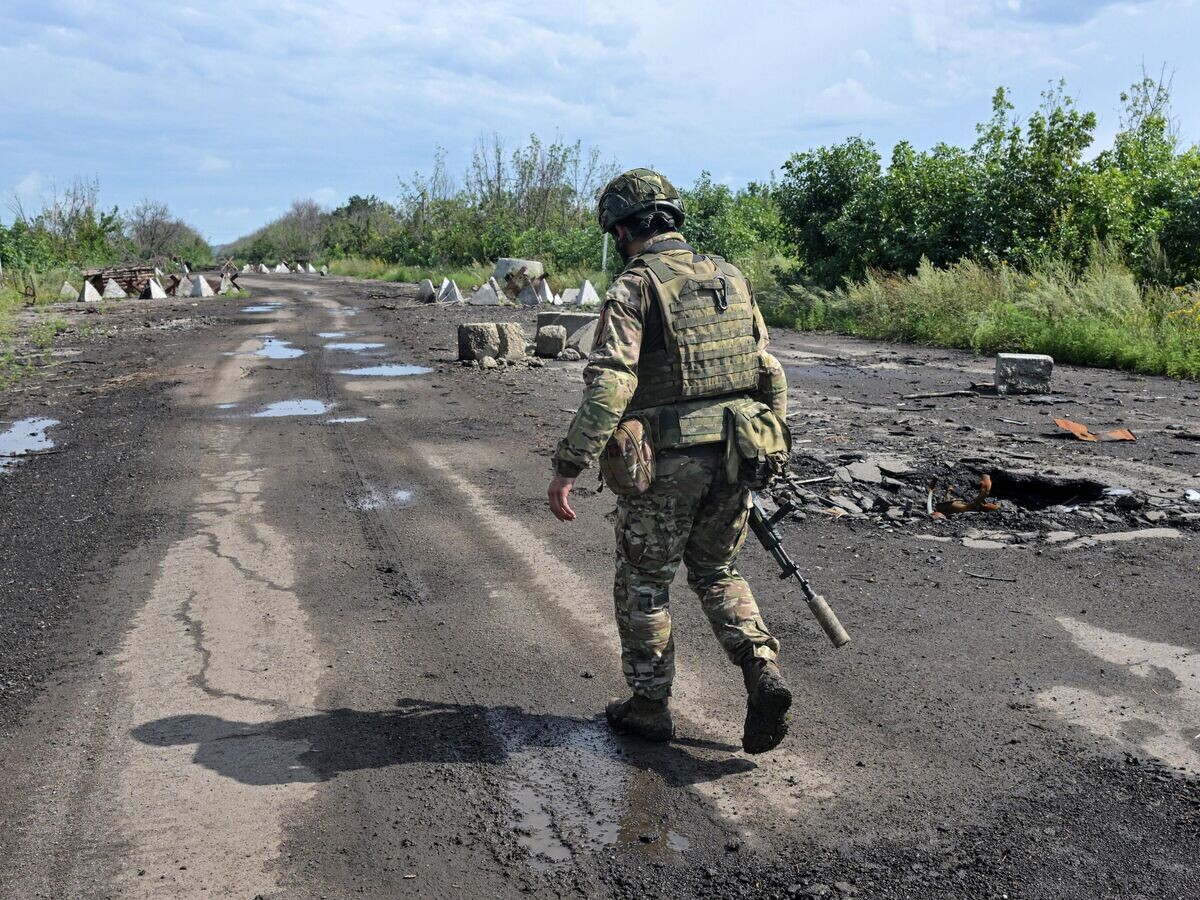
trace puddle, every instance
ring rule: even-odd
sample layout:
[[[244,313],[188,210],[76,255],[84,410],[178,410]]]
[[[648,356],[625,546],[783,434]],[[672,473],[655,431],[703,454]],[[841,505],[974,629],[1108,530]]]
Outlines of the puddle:
[[[316,333],[316,336],[323,339],[336,339],[345,337],[347,333],[343,331],[339,331],[337,332],[322,332]]]
[[[327,424],[344,424],[359,423],[368,421],[368,417],[362,416],[348,416],[346,417],[340,417],[327,420]]]
[[[262,338],[263,346],[258,350],[253,355],[274,359],[290,359],[304,355],[304,350],[291,346],[290,342],[269,337]]]
[[[329,314],[336,316],[350,316],[357,315],[359,311],[355,308],[344,308],[329,310]]]
[[[16,421],[5,431],[0,434],[0,471],[15,465],[21,457],[28,454],[53,448],[55,444],[46,433],[49,428],[59,424],[59,420],[41,417],[34,417]]]
[[[307,416],[321,415],[332,409],[334,405],[313,399],[299,399],[282,401],[271,404],[251,415],[256,418],[269,417]]]
[[[280,308],[280,304],[259,304],[242,307],[240,312],[247,313],[264,313],[276,311]]]
[[[390,491],[380,491],[376,489],[371,489],[366,493],[350,499],[348,503],[352,508],[365,511],[377,510],[387,508],[402,508],[412,505],[414,498],[414,492],[406,489],[394,489]]]
[[[216,404],[215,408],[221,410],[228,410],[237,408],[241,404],[237,403],[223,403],[219,404]]]
[[[432,372],[431,368],[422,366],[402,364],[387,364],[383,365],[338,370],[338,374],[359,377],[390,377],[409,376],[425,374]]]
[[[681,853],[687,850],[690,846],[690,840],[685,836],[674,831],[670,831],[667,836],[667,844],[672,850]]]
[[[387,345],[383,343],[367,342],[332,342],[324,345],[325,349],[333,350],[352,351],[360,351],[383,348]]]

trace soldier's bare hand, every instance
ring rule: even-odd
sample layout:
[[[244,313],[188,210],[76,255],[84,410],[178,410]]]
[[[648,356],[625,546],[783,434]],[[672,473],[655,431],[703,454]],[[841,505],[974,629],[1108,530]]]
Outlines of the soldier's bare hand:
[[[571,507],[568,500],[576,479],[559,475],[554,475],[549,483],[548,494],[551,511],[560,520],[566,522],[575,520],[576,514]]]

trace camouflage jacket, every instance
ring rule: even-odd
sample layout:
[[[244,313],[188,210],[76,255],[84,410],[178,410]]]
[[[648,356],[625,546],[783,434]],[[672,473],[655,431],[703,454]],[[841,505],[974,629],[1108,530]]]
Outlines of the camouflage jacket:
[[[653,299],[641,274],[627,271],[620,275],[606,294],[597,328],[595,342],[584,372],[585,389],[582,404],[572,420],[566,437],[559,443],[554,456],[554,471],[563,476],[574,477],[596,460],[622,418],[637,386],[637,369]],[[754,310],[754,329],[759,348],[762,370],[755,398],[768,405],[781,417],[786,417],[786,380],[782,367],[767,350],[768,333],[756,304]],[[653,252],[654,244],[666,240],[683,241],[679,233],[671,232],[654,237],[644,252]],[[688,254],[688,250],[667,250],[673,254]]]

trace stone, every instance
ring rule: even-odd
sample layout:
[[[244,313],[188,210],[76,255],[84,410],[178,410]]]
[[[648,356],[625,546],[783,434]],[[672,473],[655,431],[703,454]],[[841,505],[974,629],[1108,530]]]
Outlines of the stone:
[[[543,265],[540,261],[515,258],[502,258],[496,261],[493,277],[499,285],[504,285],[507,277],[511,274],[514,278],[520,276],[522,269],[525,277],[532,280],[542,277],[545,273]]]
[[[100,294],[90,282],[85,280],[77,298],[79,302],[99,302],[103,299]]]
[[[124,299],[129,295],[111,278],[106,282],[102,296],[105,299]]]
[[[439,289],[436,299],[438,303],[456,304],[460,304],[464,302],[460,289],[454,281],[449,279],[444,279]]]
[[[1053,358],[1047,355],[1002,353],[997,355],[995,366],[995,382],[997,394],[1043,394],[1049,392],[1054,364]]]
[[[830,499],[834,506],[839,508],[851,515],[863,515],[863,509],[851,500],[838,496],[831,496]]]
[[[526,359],[526,350],[527,340],[522,325],[516,322],[496,323],[499,341],[499,351],[496,358],[512,361],[520,361]]]
[[[434,301],[437,296],[437,291],[431,280],[425,278],[418,287],[416,298],[416,302],[421,303],[429,303]]]
[[[173,292],[173,296],[178,297],[187,297],[192,296],[193,286],[191,279],[184,275],[175,287]]]
[[[147,299],[166,299],[168,295],[158,278],[150,278],[143,295]]]
[[[558,325],[549,325],[541,328],[537,331],[535,352],[537,357],[548,358],[555,358],[566,349],[568,335],[565,327]]]
[[[560,353],[557,358],[561,361],[574,362],[583,359],[583,355],[577,350],[569,347]]]
[[[482,360],[486,358],[494,358],[500,354],[500,341],[497,325],[493,323],[467,323],[459,326],[458,331],[458,359],[463,360]]]
[[[490,281],[477,289],[471,296],[469,303],[473,305],[488,306],[494,306],[499,305],[501,301],[497,292]]]
[[[480,367],[483,369],[496,369],[499,365],[496,359],[491,356],[484,356],[480,361]]]
[[[59,296],[59,300],[75,300],[79,295],[79,294],[68,281],[64,281],[60,289]]]
[[[968,537],[963,539],[962,544],[969,549],[986,550],[1003,549],[1008,546],[1006,543],[999,541],[982,538],[972,538]]]
[[[210,297],[214,295],[213,289],[206,278],[202,275],[198,275],[194,281],[190,292],[190,296],[195,297]]]
[[[527,283],[520,291],[516,299],[518,304],[525,307],[537,307],[540,303],[540,299],[537,292],[532,283]]]
[[[879,467],[866,461],[852,463],[846,466],[845,470],[853,481],[869,484],[881,484],[883,476]]]
[[[231,279],[228,274],[223,274],[221,280],[221,281],[216,293],[223,296],[236,292],[238,290]]]
[[[577,304],[583,306],[599,305],[601,300],[596,290],[589,280],[585,280],[580,289],[577,300]]]
[[[580,293],[580,290],[575,288],[566,288],[563,292],[561,296],[562,305],[578,305],[578,297]]]

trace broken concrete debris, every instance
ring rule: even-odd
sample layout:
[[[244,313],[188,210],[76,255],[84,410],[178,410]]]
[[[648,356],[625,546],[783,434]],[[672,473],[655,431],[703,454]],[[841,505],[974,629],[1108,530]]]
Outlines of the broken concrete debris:
[[[102,296],[105,299],[124,299],[128,297],[127,292],[110,277],[106,282]]]
[[[525,359],[527,355],[526,347],[527,343],[525,334],[522,325],[516,322],[505,322],[496,324],[499,342],[499,351],[496,358],[511,361],[520,361]]]
[[[1053,358],[1049,355],[1013,353],[1001,353],[996,356],[995,367],[995,389],[998,394],[1044,394],[1049,393],[1054,364]]]
[[[79,302],[99,302],[103,299],[100,294],[90,282],[85,280],[77,298]]]
[[[557,358],[567,347],[567,329],[561,325],[546,325],[537,330],[535,343],[536,347],[535,352],[538,357],[547,358]]]
[[[416,302],[421,303],[427,303],[434,302],[437,296],[437,291],[431,280],[425,278],[418,287],[416,298]]]

